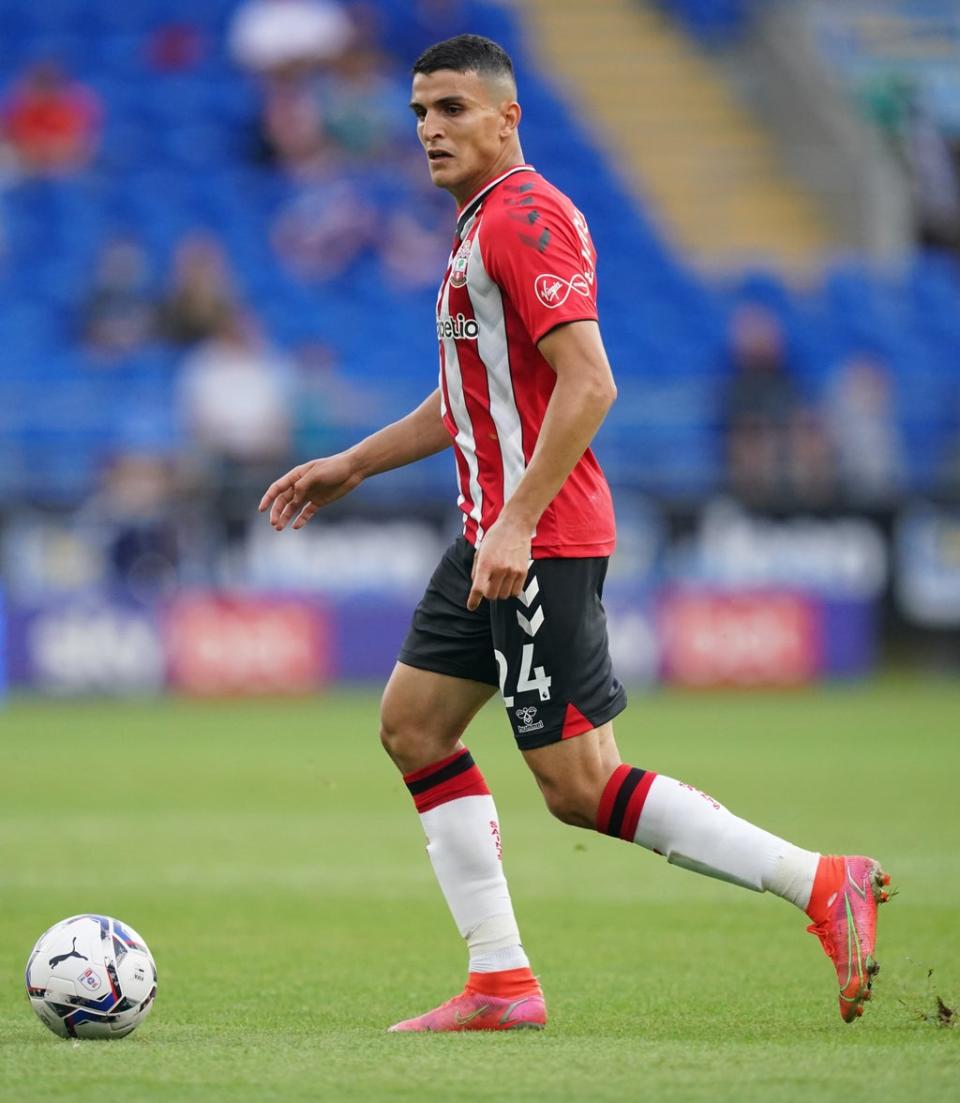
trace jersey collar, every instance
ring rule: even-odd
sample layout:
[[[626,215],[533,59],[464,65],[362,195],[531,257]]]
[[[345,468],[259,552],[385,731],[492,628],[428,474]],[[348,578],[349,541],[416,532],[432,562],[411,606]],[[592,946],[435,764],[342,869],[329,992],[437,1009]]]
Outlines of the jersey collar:
[[[467,201],[458,214],[457,225],[457,236],[462,239],[467,225],[471,219],[476,213],[481,202],[487,194],[510,176],[520,172],[531,172],[536,171],[532,165],[525,164],[515,166],[486,184]]]

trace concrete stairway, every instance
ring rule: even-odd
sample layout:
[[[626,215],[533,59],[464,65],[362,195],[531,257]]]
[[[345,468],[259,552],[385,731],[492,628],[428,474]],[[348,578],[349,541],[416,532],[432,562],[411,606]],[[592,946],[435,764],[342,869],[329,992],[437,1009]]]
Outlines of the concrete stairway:
[[[812,268],[832,243],[831,232],[814,202],[778,165],[774,141],[738,102],[720,71],[651,4],[635,0],[512,0],[526,26],[530,44],[545,72],[555,73],[584,124],[598,130],[600,140],[620,162],[626,184],[640,194],[669,238],[701,267],[723,269],[755,261],[793,272]]]

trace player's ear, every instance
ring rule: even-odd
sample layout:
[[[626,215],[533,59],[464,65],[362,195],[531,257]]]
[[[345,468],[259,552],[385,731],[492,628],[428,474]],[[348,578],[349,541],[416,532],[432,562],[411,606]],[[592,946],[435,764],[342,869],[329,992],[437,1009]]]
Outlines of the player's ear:
[[[519,103],[512,101],[508,101],[503,104],[501,108],[501,137],[505,138],[515,133],[519,125],[522,112]]]

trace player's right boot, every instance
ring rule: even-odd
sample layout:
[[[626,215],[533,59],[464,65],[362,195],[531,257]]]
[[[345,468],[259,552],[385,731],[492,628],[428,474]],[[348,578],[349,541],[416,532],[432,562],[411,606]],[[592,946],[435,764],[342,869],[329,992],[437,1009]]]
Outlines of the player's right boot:
[[[452,1032],[481,1030],[494,1031],[521,1029],[543,1029],[547,1020],[545,1001],[539,986],[535,981],[535,989],[513,998],[505,998],[486,994],[477,990],[469,982],[463,992],[423,1015],[389,1026],[389,1032]]]
[[[864,1002],[870,999],[873,979],[880,970],[875,957],[877,906],[889,899],[885,888],[891,880],[875,859],[861,856],[822,856],[820,861],[807,914],[814,922],[806,929],[817,936],[835,967],[839,985],[839,1010],[844,1022],[852,1022],[863,1013]]]

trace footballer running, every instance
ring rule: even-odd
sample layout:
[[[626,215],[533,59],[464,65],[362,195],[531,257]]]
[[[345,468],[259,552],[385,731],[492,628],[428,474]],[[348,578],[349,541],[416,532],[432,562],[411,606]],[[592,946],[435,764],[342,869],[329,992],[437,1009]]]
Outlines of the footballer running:
[[[598,325],[596,255],[587,222],[573,203],[524,161],[518,131],[521,114],[511,59],[495,42],[464,34],[428,48],[414,64],[411,105],[430,176],[458,205],[454,243],[436,302],[440,384],[416,410],[340,454],[300,464],[271,485],[259,504],[276,530],[301,528],[322,508],[352,491],[367,478],[453,447],[464,530],[442,558],[419,605],[382,698],[381,739],[416,803],[436,877],[470,956],[465,989],[437,1008],[389,1027],[400,1032],[537,1029],[548,1021],[544,996],[522,943],[503,868],[499,819],[493,798],[462,737],[478,710],[499,690],[515,740],[552,814],[567,824],[603,833],[666,856],[667,862],[759,892],[770,891],[805,912],[837,972],[840,1016],[849,1023],[862,1013],[878,968],[874,955],[877,907],[890,880],[872,857],[822,855],[804,850],[739,818],[694,786],[620,761],[612,723],[627,701],[611,665],[602,595],[608,561],[616,542],[611,492],[590,445],[617,393]]]

